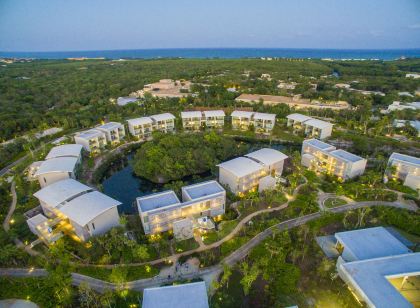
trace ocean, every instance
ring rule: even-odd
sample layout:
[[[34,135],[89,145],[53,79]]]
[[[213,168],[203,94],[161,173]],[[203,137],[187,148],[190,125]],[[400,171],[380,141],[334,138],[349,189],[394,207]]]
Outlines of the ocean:
[[[186,48],[184,49],[148,49],[126,50],[107,50],[85,51],[34,52],[4,52],[0,51],[0,57],[50,59],[60,59],[86,57],[91,58],[124,59],[142,59],[165,58],[197,58],[201,59],[208,58],[224,58],[228,59],[247,58],[258,58],[262,57],[275,58],[280,58],[321,59],[325,58],[334,59],[367,59],[390,60],[398,59],[402,57],[411,58],[420,58],[420,49],[388,49],[384,50],[352,49],[294,49],[272,48]]]

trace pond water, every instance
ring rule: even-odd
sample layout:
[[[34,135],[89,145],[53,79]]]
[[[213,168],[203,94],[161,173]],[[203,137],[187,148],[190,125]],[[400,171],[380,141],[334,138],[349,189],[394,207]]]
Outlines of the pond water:
[[[134,174],[132,166],[128,163],[125,167],[113,173],[113,174],[103,181],[103,192],[107,195],[121,202],[122,204],[119,208],[119,213],[129,214],[133,214],[137,212],[135,205],[136,198],[142,196],[161,191],[166,190],[163,185],[154,183],[143,178],[139,177]],[[181,180],[188,184],[192,184],[203,181],[210,180],[216,177],[209,172],[199,175],[189,176]],[[282,144],[272,144],[270,145],[262,143],[255,143],[250,145],[250,152],[265,147],[270,147],[277,150],[283,150],[286,146]],[[132,161],[133,155],[129,154],[128,157],[128,162]]]

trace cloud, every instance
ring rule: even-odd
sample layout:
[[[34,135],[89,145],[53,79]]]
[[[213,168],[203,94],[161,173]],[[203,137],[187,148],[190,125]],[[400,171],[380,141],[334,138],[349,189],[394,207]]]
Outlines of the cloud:
[[[409,25],[408,28],[413,29],[420,29],[420,23],[416,23],[416,24]]]

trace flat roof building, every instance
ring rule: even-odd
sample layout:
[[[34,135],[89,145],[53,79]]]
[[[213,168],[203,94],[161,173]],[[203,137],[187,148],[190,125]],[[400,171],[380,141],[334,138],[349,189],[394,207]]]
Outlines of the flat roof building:
[[[390,157],[388,162],[387,169],[385,173],[385,179],[386,181],[390,178],[400,179],[404,185],[416,190],[420,189],[420,158],[394,152]]]
[[[324,139],[331,136],[332,132],[333,124],[328,122],[313,118],[302,114],[295,113],[287,116],[287,127],[293,127],[294,132],[303,132],[305,136],[309,137],[313,137],[321,139]]]
[[[125,130],[124,126],[120,123],[116,122],[108,122],[108,123],[95,127],[95,129],[104,132],[108,143],[113,144],[120,143],[125,137]]]
[[[107,145],[107,141],[106,134],[102,131],[94,129],[90,129],[76,134],[74,137],[75,143],[78,144],[82,145],[85,150],[92,153],[96,153],[101,151]]]
[[[37,177],[41,187],[45,187],[58,181],[70,178],[76,179],[76,170],[80,160],[75,157],[56,157],[58,158],[53,158],[43,161],[36,172],[34,176]]]
[[[281,175],[283,170],[284,162],[287,158],[287,156],[279,151],[268,148],[264,148],[247,154],[243,157],[239,157],[222,163],[218,165],[219,169],[219,182],[225,185],[228,185],[232,192],[236,194],[241,194],[254,189],[259,185],[259,181],[261,178],[271,174],[276,175]]]
[[[275,114],[262,113],[236,110],[231,113],[232,125],[233,129],[243,130],[247,130],[253,127],[254,131],[258,133],[270,133],[274,129],[276,116]]]
[[[68,179],[59,181],[38,191],[34,195],[40,202],[44,214],[50,218],[48,225],[51,228],[58,224],[58,230],[63,225],[70,224],[70,228],[65,227],[63,232],[75,234],[80,240],[85,241],[91,236],[103,234],[111,228],[119,225],[119,216],[117,208],[121,203],[79,182],[72,179]]]
[[[65,157],[75,157],[79,159],[81,157],[82,145],[76,144],[63,144],[65,145],[61,145],[53,147],[47,155],[45,159],[47,160],[52,158]]]
[[[344,180],[353,178],[363,174],[367,163],[367,160],[361,157],[340,149],[337,150],[335,147],[324,142],[314,139],[304,140],[302,146],[301,161],[302,165],[311,169],[317,172],[322,172],[334,175]]]
[[[173,230],[174,234],[177,239],[185,239],[193,236],[192,228],[198,227],[197,222],[198,218],[219,216],[223,214],[225,210],[225,205],[226,193],[222,186],[214,180],[182,187],[182,203],[173,191],[166,191],[137,198],[137,205],[144,230],[146,234],[152,234],[159,233],[164,231]]]
[[[158,131],[166,133],[169,132],[173,132],[175,129],[175,121],[174,123],[175,116],[169,113],[164,113],[150,116],[131,119],[127,120],[128,126],[129,131],[131,135],[141,140],[148,140],[151,138],[154,131]]]
[[[209,308],[206,285],[205,282],[194,282],[196,283],[191,283],[169,286],[144,289],[142,307],[145,308]]]

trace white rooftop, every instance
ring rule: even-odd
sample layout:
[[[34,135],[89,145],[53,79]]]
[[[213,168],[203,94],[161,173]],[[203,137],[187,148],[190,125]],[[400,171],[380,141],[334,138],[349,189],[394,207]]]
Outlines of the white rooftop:
[[[230,172],[236,176],[237,177],[242,177],[260,170],[264,167],[260,164],[251,159],[244,157],[239,157],[222,163],[218,165],[217,166],[226,170]]]
[[[130,124],[129,125],[135,126],[139,125],[152,124],[153,122],[151,118],[149,117],[139,117],[141,118],[130,119],[126,121]]]
[[[304,144],[308,144],[321,150],[327,151],[336,149],[335,148],[335,147],[329,144],[316,139],[308,139],[303,141]]]
[[[312,119],[308,120],[303,124],[307,125],[320,129],[328,128],[333,126],[333,124],[328,122],[316,119]]]
[[[60,157],[76,157],[76,158],[80,157],[83,146],[78,144],[67,144],[58,146],[52,148],[46,157],[46,159],[48,159]]]
[[[240,117],[251,118],[254,113],[255,112],[245,111],[240,111],[236,110],[231,113],[232,118],[233,117]]]
[[[35,226],[39,225],[47,221],[49,219],[42,214],[38,214],[28,219],[27,222],[28,223]]]
[[[281,152],[274,149],[268,148],[264,148],[259,150],[258,150],[245,155],[245,157],[247,157],[258,161],[258,162],[268,166],[273,164],[284,160],[288,158],[288,156]]]
[[[399,160],[410,164],[415,166],[420,167],[420,158],[419,158],[412,156],[407,155],[394,152],[390,157],[390,160]]]
[[[139,212],[146,212],[150,211],[169,206],[178,205],[181,203],[175,193],[171,189],[170,191],[166,191],[153,194],[137,198],[137,203]]]
[[[196,199],[216,194],[224,192],[226,190],[216,181],[213,180],[205,182],[182,187],[182,191],[186,193],[191,199]]]
[[[341,149],[339,149],[330,152],[331,156],[332,156],[345,161],[354,163],[365,159],[361,157]]]
[[[345,263],[339,265],[342,270],[350,280],[352,284],[370,307],[393,308],[397,308],[413,307],[386,278],[395,278],[407,276],[415,276],[420,275],[420,253],[404,254]]]
[[[62,203],[75,197],[85,192],[92,191],[92,188],[77,181],[72,179],[66,179],[54,183],[43,188],[35,193],[34,192],[34,196],[41,201],[46,203],[50,207],[54,208]]]
[[[144,289],[142,307],[145,308],[207,308],[209,307],[206,287],[205,282],[197,282],[193,283],[190,283],[178,285]]]
[[[225,112],[222,110],[210,110],[208,111],[203,111],[203,112],[206,118],[207,117],[223,117],[225,116]]]
[[[108,131],[114,130],[119,128],[123,125],[121,123],[117,122],[108,122],[108,123],[101,125],[97,127],[96,128],[96,129],[100,129]]]
[[[135,102],[138,101],[138,98],[128,97],[118,97],[117,102],[118,105],[123,106],[129,103]]]
[[[93,191],[79,196],[69,201],[63,205],[60,209],[61,212],[71,220],[75,222],[80,226],[84,226],[91,221],[96,217],[108,210],[112,208],[116,207],[121,204],[118,200],[113,199],[102,193],[97,191]]]
[[[181,112],[181,118],[200,118],[202,117],[202,113],[199,111],[183,111],[185,112]]]
[[[56,158],[52,158],[45,161],[41,164],[35,175],[36,176],[43,174],[58,172],[74,172],[76,165],[78,161],[78,158],[74,157],[58,157]]]
[[[274,114],[264,113],[260,113],[256,112],[255,114],[254,112],[253,118],[259,120],[264,120],[275,121],[276,115]]]
[[[164,121],[168,120],[175,119],[175,116],[170,113],[162,113],[164,114],[159,114],[150,116],[150,118],[151,118],[156,121]]]
[[[89,140],[90,139],[98,137],[104,137],[104,133],[101,131],[94,129],[89,129],[91,130],[84,131],[80,133],[76,134],[76,136],[81,138]]]
[[[297,113],[294,113],[289,115],[285,118],[300,122],[304,122],[312,119],[311,117],[301,114]]]
[[[335,234],[336,239],[344,246],[346,250],[352,254],[357,260],[363,260],[387,256],[405,254],[411,252],[411,251],[388,231],[382,227],[375,227],[373,228],[368,228],[364,229],[341,232]]]

